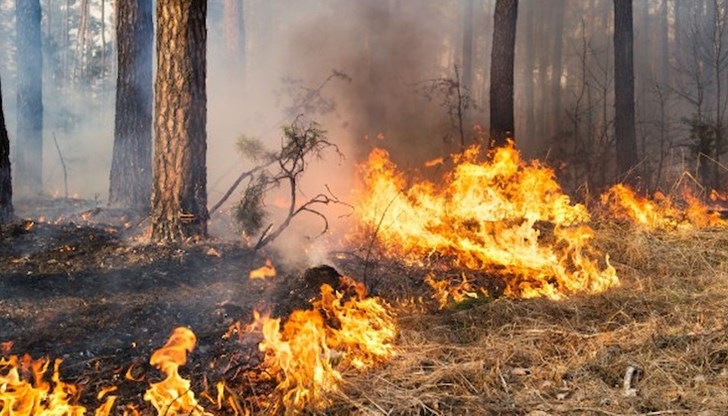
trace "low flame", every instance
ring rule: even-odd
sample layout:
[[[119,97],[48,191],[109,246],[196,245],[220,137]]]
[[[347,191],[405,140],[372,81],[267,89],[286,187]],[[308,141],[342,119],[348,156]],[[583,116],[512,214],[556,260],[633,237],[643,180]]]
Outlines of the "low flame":
[[[190,387],[191,382],[181,377],[178,371],[180,366],[186,364],[187,354],[194,349],[196,342],[196,337],[192,331],[184,327],[180,327],[175,329],[165,345],[153,353],[150,359],[151,364],[167,375],[161,382],[151,384],[144,396],[144,400],[150,402],[160,415],[190,415],[197,416],[210,415],[198,403]]]
[[[295,310],[281,328],[281,320],[261,315],[255,311],[255,326],[262,329],[264,339],[258,346],[266,355],[264,366],[278,379],[277,391],[283,396],[281,401],[287,412],[293,414],[305,408],[317,410],[323,409],[329,403],[328,394],[337,391],[342,380],[341,372],[349,366],[361,370],[394,356],[393,340],[396,334],[394,319],[383,302],[377,297],[367,298],[365,286],[344,277],[342,283],[349,284],[356,294],[346,299],[344,293],[336,291],[325,283],[321,288],[321,299],[312,302],[313,310]]]
[[[687,190],[683,192],[683,198],[686,204],[685,208],[681,208],[671,199],[659,192],[655,192],[652,199],[647,199],[638,195],[628,186],[621,184],[616,184],[601,196],[602,205],[607,208],[611,216],[621,220],[629,221],[640,226],[650,229],[688,229],[718,226],[725,223],[718,213],[710,210],[706,205]]]
[[[514,297],[528,298],[542,296],[557,299],[576,292],[598,293],[618,283],[615,269],[609,264],[608,256],[601,256],[590,245],[594,232],[586,223],[590,217],[584,205],[572,203],[556,182],[553,171],[536,162],[524,163],[514,145],[510,144],[487,153],[484,162],[480,146],[474,146],[450,157],[455,167],[440,180],[441,186],[425,180],[407,181],[383,149],[374,149],[366,163],[358,168],[364,187],[355,205],[357,215],[364,227],[360,235],[376,235],[388,255],[413,264],[446,260],[451,267],[488,272],[505,278],[505,294]]]
[[[272,277],[276,276],[276,270],[272,263],[271,259],[266,259],[265,265],[250,272],[249,277],[251,279],[259,279],[263,280]]]
[[[44,376],[49,369],[50,361],[46,359],[33,360],[30,356],[26,355],[19,359],[16,355],[8,358],[0,358],[0,415],[7,416],[34,416],[38,415],[49,416],[55,415],[72,416],[83,416],[86,410],[83,406],[71,404],[78,396],[77,388],[73,385],[62,382],[59,373],[60,359],[54,362],[51,383],[45,381]]]

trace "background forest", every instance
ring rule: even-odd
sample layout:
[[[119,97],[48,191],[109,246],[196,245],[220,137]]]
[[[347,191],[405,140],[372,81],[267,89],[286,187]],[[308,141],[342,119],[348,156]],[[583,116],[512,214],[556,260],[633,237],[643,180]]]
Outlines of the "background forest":
[[[488,95],[494,0],[417,1],[378,0],[363,2],[340,0],[267,1],[247,0],[243,2],[212,0],[209,5],[208,126],[210,200],[216,199],[234,178],[239,157],[231,150],[241,134],[264,138],[275,146],[281,125],[301,112],[321,123],[355,160],[375,144],[390,149],[400,162],[414,164],[458,150],[462,135],[467,143],[488,131]],[[519,5],[516,44],[515,85],[516,140],[526,156],[539,157],[560,170],[558,176],[567,189],[602,189],[614,180],[613,4],[611,0],[522,0]],[[634,2],[636,125],[640,169],[650,190],[672,186],[685,170],[706,188],[722,188],[725,173],[720,160],[724,153],[727,65],[726,2],[722,0],[638,0]],[[45,188],[48,193],[61,193],[61,165],[53,144],[55,136],[68,164],[70,194],[105,200],[112,145],[116,63],[113,3],[106,0],[42,1],[42,29],[44,93]],[[0,68],[6,97],[15,97],[16,64],[13,1],[0,1]],[[14,132],[15,100],[5,101],[9,131]],[[243,7],[243,13],[230,12],[235,7]]]

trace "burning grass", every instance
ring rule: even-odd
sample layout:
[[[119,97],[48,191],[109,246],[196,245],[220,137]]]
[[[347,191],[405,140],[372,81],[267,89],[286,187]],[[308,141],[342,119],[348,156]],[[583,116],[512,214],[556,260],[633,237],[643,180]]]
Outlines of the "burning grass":
[[[454,308],[435,314],[400,316],[399,355],[382,371],[351,379],[333,407],[335,412],[365,414],[526,414],[535,415],[564,414],[604,415],[637,414],[684,414],[721,415],[728,406],[728,252],[728,235],[722,230],[647,231],[639,227],[603,223],[596,227],[596,246],[611,253],[623,285],[594,296],[577,296],[556,302],[545,299],[514,300],[506,298],[470,303],[462,310]]]

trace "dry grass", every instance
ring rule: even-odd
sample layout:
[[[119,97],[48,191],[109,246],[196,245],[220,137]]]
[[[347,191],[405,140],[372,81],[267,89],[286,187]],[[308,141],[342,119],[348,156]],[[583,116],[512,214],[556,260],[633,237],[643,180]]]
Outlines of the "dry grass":
[[[574,297],[565,301],[501,299],[477,303],[465,310],[428,314],[400,313],[399,355],[384,367],[362,375],[348,374],[346,386],[329,411],[335,414],[491,415],[660,415],[665,414],[724,415],[728,408],[728,234],[727,230],[648,232],[613,224],[602,224],[597,229],[599,247],[610,254],[623,285],[598,296]],[[625,372],[631,367],[638,369],[638,376],[629,383],[635,394],[628,394],[624,385]]]

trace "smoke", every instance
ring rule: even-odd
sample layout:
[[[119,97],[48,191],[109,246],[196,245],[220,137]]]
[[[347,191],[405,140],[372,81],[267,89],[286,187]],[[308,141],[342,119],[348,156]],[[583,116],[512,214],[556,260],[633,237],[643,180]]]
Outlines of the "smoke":
[[[358,2],[335,0],[304,0],[296,2],[245,1],[245,57],[231,56],[230,47],[243,32],[226,30],[224,1],[210,1],[208,24],[208,201],[216,203],[240,172],[253,166],[238,154],[235,145],[241,135],[258,137],[272,150],[281,146],[282,128],[300,114],[319,123],[345,156],[342,160],[334,151],[309,166],[301,187],[301,200],[325,191],[327,186],[339,199],[350,201],[355,164],[375,146],[385,147],[404,165],[418,165],[423,161],[458,149],[443,97],[425,91],[431,81],[454,75],[459,39],[459,8],[456,1],[425,0],[412,7],[385,0]],[[95,23],[87,47],[92,49],[85,61],[86,77],[70,83],[71,73],[81,62],[78,57],[78,10],[72,9],[66,16],[61,4],[53,4],[50,14],[44,1],[43,38],[46,61],[44,76],[44,188],[47,194],[61,196],[64,185],[60,158],[54,143],[54,135],[68,169],[69,195],[106,203],[113,141],[115,66],[111,9],[106,5],[105,47],[100,43],[100,3],[91,1],[90,17]],[[322,229],[320,219],[313,217],[298,224],[280,239],[292,246],[303,244]],[[13,60],[5,60],[0,64],[6,85],[6,98],[13,94],[15,78]],[[332,229],[350,227],[338,218],[350,209],[340,207],[326,211]],[[11,39],[15,29],[12,24],[0,24],[0,39]],[[271,195],[268,207],[273,211],[284,211],[276,206],[286,194]],[[482,95],[482,77],[477,70],[473,96]],[[5,106],[11,133],[16,116],[12,105]],[[11,13],[12,3],[4,0],[0,12]],[[474,120],[483,119],[483,109],[475,111]],[[313,99],[306,99],[308,93],[321,87]],[[69,16],[68,28],[60,21]],[[325,82],[335,72],[341,74]]]

